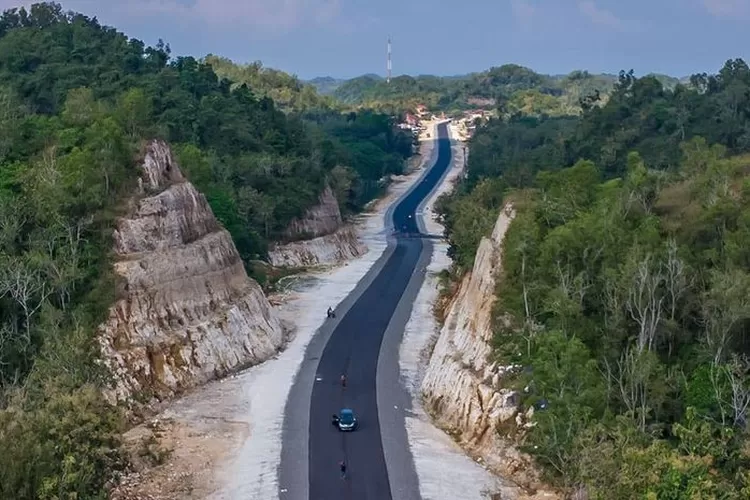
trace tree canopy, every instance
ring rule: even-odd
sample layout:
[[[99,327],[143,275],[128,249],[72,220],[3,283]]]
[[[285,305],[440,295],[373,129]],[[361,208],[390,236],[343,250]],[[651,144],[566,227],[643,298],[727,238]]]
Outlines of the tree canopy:
[[[115,298],[116,282],[112,272],[112,232],[115,217],[124,213],[138,175],[136,168],[144,140],[160,138],[170,142],[188,178],[205,194],[217,218],[228,228],[245,263],[264,258],[268,243],[279,239],[291,220],[315,203],[326,183],[332,187],[344,212],[353,213],[382,191],[388,174],[401,173],[411,150],[411,136],[396,128],[391,117],[371,112],[341,114],[333,109],[305,104],[324,101],[308,87],[300,87],[279,73],[259,70],[258,80],[228,74],[239,82],[221,78],[209,63],[190,57],[171,58],[169,46],[161,42],[152,48],[82,14],[64,12],[59,4],[45,3],[5,11],[0,17],[0,448],[0,499],[103,498],[105,484],[123,463],[118,440],[124,422],[120,411],[105,404],[97,391],[110,380],[99,363],[94,334]],[[280,109],[273,97],[284,99],[288,89],[298,93]]]
[[[550,480],[570,490],[586,490],[589,498],[702,498],[743,499],[750,490],[747,413],[750,400],[750,359],[748,349],[750,262],[748,258],[750,201],[746,177],[750,160],[747,128],[750,123],[750,71],[743,60],[729,60],[717,75],[693,75],[690,84],[667,88],[656,78],[622,72],[606,104],[585,109],[580,117],[493,120],[471,140],[467,178],[453,195],[442,198],[440,205],[458,275],[472,264],[480,237],[488,233],[502,204],[512,202],[519,211],[504,240],[502,271],[498,277],[494,355],[500,363],[520,363],[526,368],[507,382],[524,391],[524,405],[535,408],[533,429],[520,437],[522,448],[534,456]]]
[[[226,58],[214,55],[208,55],[204,59],[220,77],[232,81],[234,86],[240,86],[244,84],[251,88],[261,96],[271,98],[279,108],[285,111],[303,111],[319,109],[323,110],[336,108],[336,103],[332,98],[318,93],[315,86],[300,81],[297,77],[276,69],[264,67],[261,61],[257,61],[244,65],[239,65]]]
[[[617,82],[617,75],[597,75],[578,70],[565,75],[552,76],[539,74],[528,68],[515,64],[506,64],[481,72],[452,77],[439,77],[430,75],[410,76],[406,75],[393,77],[390,82],[376,75],[366,75],[343,81],[321,78],[310,82],[344,104],[398,112],[423,104],[435,111],[454,113],[470,109],[499,109],[504,114],[510,114],[562,116],[579,114],[582,102],[597,94],[603,101]],[[678,79],[661,75],[653,75],[671,89],[679,83]]]

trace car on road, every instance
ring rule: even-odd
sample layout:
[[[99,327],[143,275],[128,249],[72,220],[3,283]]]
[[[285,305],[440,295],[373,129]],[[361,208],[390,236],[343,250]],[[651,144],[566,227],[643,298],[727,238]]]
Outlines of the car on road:
[[[333,415],[332,422],[333,425],[337,426],[340,431],[352,431],[357,428],[358,422],[354,414],[353,410],[346,408],[341,409],[338,415]]]

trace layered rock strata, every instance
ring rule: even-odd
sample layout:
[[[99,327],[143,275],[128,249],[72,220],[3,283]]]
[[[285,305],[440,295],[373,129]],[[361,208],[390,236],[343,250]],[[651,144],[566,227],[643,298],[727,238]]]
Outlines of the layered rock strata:
[[[99,333],[102,357],[114,375],[115,387],[106,396],[113,400],[127,400],[138,393],[164,398],[242,367],[262,362],[276,353],[283,343],[283,328],[258,284],[247,276],[242,262],[230,235],[216,220],[205,198],[184,177],[167,144],[161,141],[153,141],[147,144],[140,172],[138,195],[133,198],[129,215],[118,220],[114,234],[115,272],[119,281],[117,299]]]
[[[525,486],[536,483],[535,473],[527,467],[528,462],[499,431],[501,424],[514,421],[523,425],[519,412],[520,394],[503,386],[504,376],[519,367],[499,365],[491,360],[492,346],[492,311],[495,300],[496,280],[502,262],[503,238],[516,213],[511,205],[507,205],[500,213],[491,236],[481,239],[472,271],[463,278],[456,293],[448,307],[443,325],[427,365],[421,387],[423,402],[438,426],[452,435],[464,449],[487,464],[492,470]]]
[[[277,267],[309,267],[323,265],[337,264],[364,254],[367,250],[366,246],[360,241],[354,228],[345,225],[335,195],[330,187],[326,186],[320,196],[317,204],[307,210],[303,216],[292,221],[286,230],[285,237],[292,239],[300,238],[290,243],[272,245],[268,255],[270,264]]]

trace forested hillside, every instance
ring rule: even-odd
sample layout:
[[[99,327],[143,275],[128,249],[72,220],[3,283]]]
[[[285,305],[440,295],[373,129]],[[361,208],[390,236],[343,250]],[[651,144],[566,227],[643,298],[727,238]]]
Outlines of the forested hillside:
[[[414,76],[403,75],[392,78],[390,83],[376,75],[365,75],[345,81],[337,81],[321,78],[309,82],[324,89],[339,101],[350,106],[361,106],[395,112],[411,109],[421,103],[436,111],[444,111],[450,114],[469,109],[498,109],[504,114],[521,114],[529,116],[561,116],[578,114],[581,109],[581,101],[588,101],[593,96],[598,96],[603,103],[617,81],[617,75],[595,74],[578,70],[565,75],[552,76],[539,74],[530,69],[514,64],[508,64],[481,72],[451,77],[440,77],[428,75]],[[668,88],[674,88],[681,80],[665,75],[652,75]]]
[[[340,85],[347,81],[343,79],[339,79],[331,77],[318,77],[313,79],[305,82],[315,87],[318,92],[322,95],[328,96],[332,94]]]
[[[310,84],[304,83],[294,76],[279,70],[264,67],[260,61],[243,65],[235,64],[229,59],[214,55],[209,55],[204,58],[205,63],[209,64],[218,76],[232,81],[235,87],[245,84],[259,97],[270,97],[280,109],[287,111],[306,111],[312,109],[329,109],[335,106],[334,100],[317,92],[316,87]]]
[[[458,77],[413,76],[400,76],[393,78],[390,83],[375,75],[367,75],[349,80],[337,86],[331,94],[343,103],[397,111],[412,108],[418,104],[424,104],[431,109],[451,113],[463,110],[480,108],[489,109],[499,108],[512,113],[561,115],[578,113],[579,100],[598,91],[604,97],[611,89],[617,77],[606,75],[593,75],[583,71],[577,71],[565,76],[553,77],[539,74],[527,68],[512,64],[508,64],[481,72]]]
[[[398,131],[388,117],[370,113],[317,112],[308,117],[282,112],[265,92],[272,93],[274,82],[265,79],[259,91],[221,79],[210,66],[191,57],[171,58],[168,45],[149,47],[83,15],[63,12],[57,4],[35,4],[28,10],[9,10],[0,15],[0,449],[0,499],[102,498],[105,483],[123,463],[118,451],[122,414],[105,404],[98,391],[108,378],[96,361],[93,334],[115,296],[116,284],[111,272],[111,235],[114,217],[123,213],[126,198],[133,193],[137,176],[136,167],[144,139],[161,138],[169,140],[190,180],[205,193],[214,212],[231,233],[245,262],[264,256],[268,242],[280,236],[290,220],[315,202],[325,183],[331,183],[343,208],[354,212],[380,191],[384,174],[400,173],[411,150],[411,137]]]
[[[493,120],[472,138],[467,177],[454,195],[441,199],[440,212],[445,221],[457,274],[471,267],[479,238],[489,231],[503,203],[512,202],[519,212],[504,242],[503,273],[498,279],[494,353],[500,363],[521,363],[525,368],[512,383],[523,391],[525,406],[536,406],[535,427],[518,437],[555,483],[597,499],[667,498],[678,499],[741,499],[750,495],[748,416],[750,401],[750,360],[747,342],[750,324],[750,189],[750,70],[743,60],[731,60],[715,75],[694,75],[689,87],[664,88],[657,78],[622,73],[605,106],[588,108],[579,118]]]

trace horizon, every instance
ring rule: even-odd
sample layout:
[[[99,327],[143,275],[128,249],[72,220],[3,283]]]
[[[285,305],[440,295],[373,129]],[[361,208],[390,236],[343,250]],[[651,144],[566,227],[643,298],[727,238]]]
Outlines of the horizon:
[[[532,68],[519,63],[509,62],[474,71],[468,73],[443,75],[439,74],[412,74],[404,73],[390,76],[392,79],[406,76],[414,78],[425,77],[450,78],[463,78],[478,73],[486,71],[493,67],[501,67],[505,65],[516,65],[524,67],[540,75],[556,78],[559,77],[565,77],[576,71],[585,71],[594,76],[609,76],[617,78],[620,72],[593,72],[584,68],[576,68],[564,73],[555,73],[555,74],[540,72]],[[374,76],[385,81],[386,74],[366,73],[350,77],[338,77],[330,75],[320,75],[310,78],[302,78],[295,74],[279,68],[271,68],[279,70],[298,77],[301,81],[310,82],[319,79],[329,78],[339,81],[345,81],[368,76]],[[636,77],[643,77],[651,75],[664,76],[681,80],[686,79],[697,73],[686,74],[680,76],[656,72],[640,73],[635,68],[622,69],[626,72],[633,69]],[[726,61],[726,59],[717,70],[706,72],[712,74],[716,74]],[[234,61],[237,64],[251,64],[249,63],[241,63]],[[263,64],[264,67],[271,67]],[[737,58],[728,58],[728,60]]]

